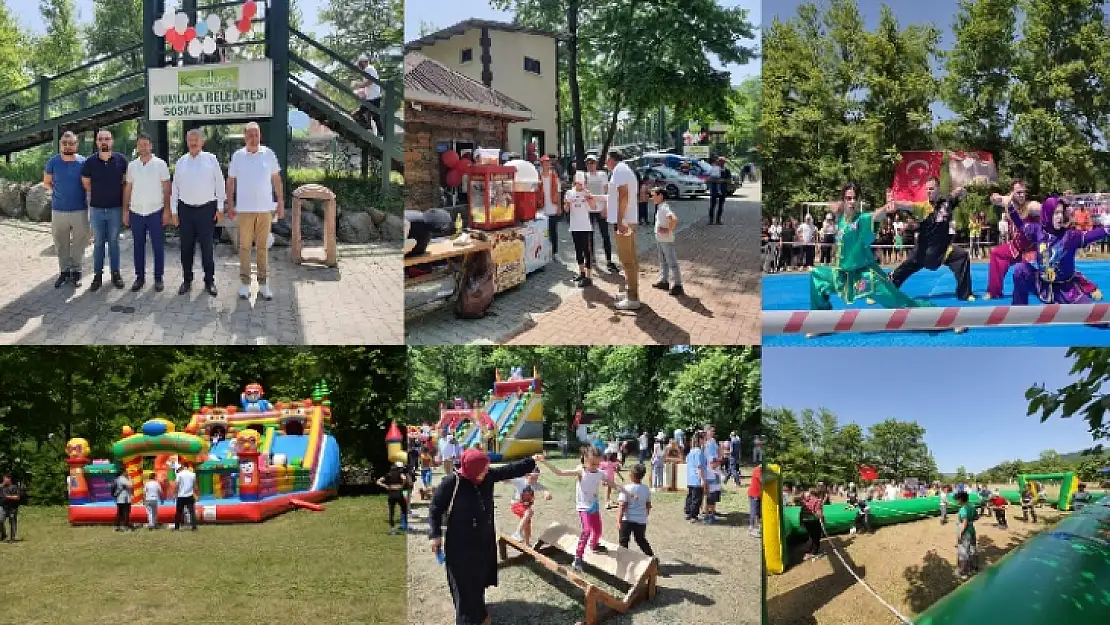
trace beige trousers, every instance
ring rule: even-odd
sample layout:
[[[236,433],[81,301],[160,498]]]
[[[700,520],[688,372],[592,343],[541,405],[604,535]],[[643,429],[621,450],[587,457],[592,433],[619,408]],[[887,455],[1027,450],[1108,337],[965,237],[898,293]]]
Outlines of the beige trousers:
[[[71,271],[80,272],[83,256],[89,240],[90,230],[88,211],[83,210],[78,211],[52,211],[51,216],[52,233],[59,266],[61,272]]]
[[[257,278],[259,286],[267,284],[268,264],[268,238],[271,228],[271,212],[239,212],[236,217],[239,230],[239,254],[241,283],[250,286],[251,270],[251,253],[252,243],[256,248]]]
[[[627,236],[615,234],[615,241],[618,257],[625,275],[627,290],[627,298],[634,301],[639,301],[638,282],[638,258],[636,244],[636,227],[632,225],[627,225],[629,232]]]

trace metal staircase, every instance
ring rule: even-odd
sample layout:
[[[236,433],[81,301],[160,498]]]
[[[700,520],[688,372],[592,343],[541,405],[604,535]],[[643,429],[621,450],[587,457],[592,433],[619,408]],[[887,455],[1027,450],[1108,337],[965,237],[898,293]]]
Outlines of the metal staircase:
[[[134,45],[54,76],[43,77],[22,88],[0,96],[0,155],[7,157],[16,152],[56,141],[64,131],[85,132],[124,121],[145,118],[147,101],[147,82],[143,48],[151,44],[147,42]],[[383,190],[390,185],[388,172],[403,169],[402,133],[397,132],[395,111],[401,100],[398,87],[389,81],[379,81],[383,100],[377,112],[382,123],[380,135],[366,128],[351,116],[360,103],[352,88],[332,76],[339,69],[348,69],[354,76],[362,73],[358,67],[300,31],[286,25],[289,35],[285,49],[278,48],[271,42],[267,47],[269,56],[274,59],[275,81],[286,75],[288,103],[363,150],[363,176],[368,174],[367,163],[371,158],[381,163]],[[173,65],[179,56],[159,41],[158,46],[166,65]],[[265,42],[253,41],[238,44],[260,46]],[[308,52],[303,56],[293,51],[294,46]],[[279,153],[284,169],[284,154]]]

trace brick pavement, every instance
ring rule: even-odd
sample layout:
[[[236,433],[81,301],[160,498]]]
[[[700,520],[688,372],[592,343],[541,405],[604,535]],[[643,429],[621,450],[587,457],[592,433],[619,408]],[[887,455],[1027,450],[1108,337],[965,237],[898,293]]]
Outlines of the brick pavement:
[[[167,240],[166,291],[155,294],[149,272],[147,286],[137,294],[128,291],[134,277],[130,234],[121,236],[121,269],[128,288],[118,290],[108,285],[95,294],[86,289],[91,280],[91,248],[87,250],[82,287],[75,291],[70,285],[54,290],[57,266],[48,225],[0,219],[0,267],[0,344],[365,344],[382,345],[403,343],[401,260],[399,247],[384,244],[340,245],[338,269],[291,264],[287,247],[271,249],[270,284],[276,295],[273,301],[258,300],[256,291],[249,300],[238,300],[238,255],[229,244],[216,246],[216,283],[220,296],[212,298],[200,288],[199,252],[196,264],[197,280],[191,293],[182,297],[175,293],[182,279],[177,239]]]
[[[758,344],[760,340],[760,301],[758,227],[760,215],[760,187],[748,185],[727,201],[723,226],[707,225],[707,199],[671,203],[681,222],[676,241],[686,296],[675,298],[649,286],[658,279],[657,254],[651,229],[640,228],[638,248],[641,252],[641,299],[645,306],[637,313],[617,311],[614,306],[617,287],[624,281],[602,269],[592,289],[580,290],[568,282],[577,272],[568,232],[561,230],[559,261],[532,275],[523,286],[497,296],[486,317],[479,320],[458,320],[446,307],[406,322],[407,344],[475,343],[556,344]]]

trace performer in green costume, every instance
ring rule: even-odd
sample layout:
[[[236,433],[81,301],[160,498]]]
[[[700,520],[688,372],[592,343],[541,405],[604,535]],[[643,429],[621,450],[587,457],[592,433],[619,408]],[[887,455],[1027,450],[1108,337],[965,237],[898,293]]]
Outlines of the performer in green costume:
[[[832,310],[830,298],[835,292],[847,305],[861,298],[868,298],[887,308],[923,307],[930,304],[911,298],[898,289],[878,264],[870,247],[874,238],[873,221],[883,219],[888,213],[896,210],[888,191],[887,204],[869,213],[857,210],[859,190],[855,183],[850,183],[843,188],[840,201],[830,203],[830,209],[838,215],[836,261],[835,267],[822,266],[812,269],[810,275],[811,310]]]

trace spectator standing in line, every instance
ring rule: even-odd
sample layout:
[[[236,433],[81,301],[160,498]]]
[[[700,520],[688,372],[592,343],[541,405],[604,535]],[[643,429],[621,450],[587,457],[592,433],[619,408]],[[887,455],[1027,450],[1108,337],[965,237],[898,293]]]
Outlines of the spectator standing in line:
[[[586,158],[586,188],[596,201],[590,212],[591,230],[595,227],[599,230],[608,270],[612,273],[619,273],[619,267],[612,261],[612,250],[607,213],[608,175],[605,171],[599,171],[597,167],[597,157],[589,154]],[[595,237],[590,236],[590,262],[594,271],[598,270],[594,243]]]
[[[80,286],[82,261],[90,232],[87,197],[82,184],[82,169],[86,159],[77,153],[78,140],[76,134],[68,130],[59,137],[60,152],[47,160],[44,170],[43,183],[46,189],[51,192],[51,228],[60,270],[60,274],[54,284],[56,289],[68,282],[76,288]]]
[[[795,256],[797,232],[795,219],[789,218],[783,221],[781,232],[782,242],[781,265],[786,271],[792,270]]]
[[[833,262],[833,254],[836,243],[837,229],[833,215],[831,213],[826,215],[821,231],[821,243],[820,264],[825,265],[831,265]]]
[[[692,438],[690,451],[686,458],[687,470],[687,484],[688,490],[685,508],[686,521],[697,522],[704,498],[707,475],[709,468],[702,447],[704,433],[698,431]]]
[[[625,297],[616,303],[616,309],[624,311],[634,311],[640,308],[638,281],[639,268],[636,241],[635,227],[632,223],[631,204],[638,195],[638,186],[637,179],[619,151],[613,150],[608,155],[607,166],[611,173],[607,203],[609,220],[615,231],[618,256],[623,268],[626,282]]]
[[[637,440],[638,446],[638,460],[641,464],[646,463],[649,455],[649,438],[646,431],[642,431]]]
[[[89,198],[89,216],[94,236],[93,264],[94,268],[94,277],[89,291],[98,291],[102,285],[105,260],[105,246],[107,246],[111,283],[117,289],[124,288],[120,264],[119,237],[123,219],[123,190],[129,163],[124,155],[113,150],[113,138],[110,131],[102,128],[97,134],[97,156],[85,160],[82,167],[82,183]]]
[[[153,472],[148,475],[148,478],[143,486],[144,504],[148,520],[148,530],[153,530],[157,528],[158,522],[158,509],[163,496],[161,484],[157,480]]]
[[[816,229],[813,223],[813,218],[811,214],[806,214],[803,222],[799,227],[798,234],[801,242],[802,262],[803,267],[807,269],[813,267],[814,263],[815,251],[814,245],[816,240]]]
[[[170,222],[171,178],[167,163],[152,153],[152,142],[150,136],[140,133],[136,141],[138,157],[128,164],[123,195],[123,225],[131,229],[133,237],[133,256],[136,278],[130,290],[137,293],[145,285],[146,267],[145,249],[148,236],[151,244],[153,259],[154,290],[161,293],[164,288],[164,229]]]
[[[179,530],[183,521],[183,515],[187,513],[189,518],[192,532],[198,531],[195,506],[195,491],[196,479],[195,474],[187,465],[181,467],[176,473],[177,494],[174,531]]]
[[[729,479],[734,479],[737,486],[741,486],[742,475],[740,469],[741,447],[741,438],[735,430],[730,433],[729,456],[729,471],[725,481],[726,485]]]

